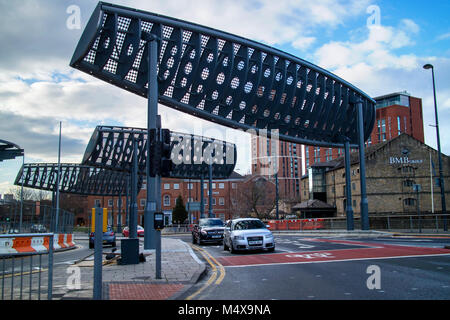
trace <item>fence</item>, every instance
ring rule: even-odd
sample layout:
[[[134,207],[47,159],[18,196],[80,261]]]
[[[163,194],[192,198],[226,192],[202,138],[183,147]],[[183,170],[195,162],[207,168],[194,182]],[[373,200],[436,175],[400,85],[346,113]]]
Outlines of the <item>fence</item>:
[[[53,273],[53,248],[54,238],[54,234],[46,233],[39,236],[43,239],[38,243],[34,243],[34,252],[30,252],[28,247],[33,245],[30,240],[33,235],[28,234],[14,235],[14,239],[9,235],[0,235],[0,242],[2,242],[4,248],[11,248],[4,252],[0,253],[1,279],[1,300],[13,300],[18,299],[23,301],[27,295],[29,300],[41,300],[42,296],[51,301],[52,297]],[[46,293],[41,294],[42,285],[46,282]],[[47,256],[47,262],[43,261],[42,256]],[[37,255],[38,259],[34,259]],[[36,264],[34,260],[38,260]],[[44,277],[48,277],[45,281]]]
[[[48,232],[61,233],[73,233],[74,214],[60,208],[58,213],[56,208],[46,205],[40,205],[33,202],[24,201],[23,207],[19,201],[0,201],[0,234],[37,233],[44,233]]]
[[[414,232],[418,231],[437,232],[443,231],[444,227],[444,216],[449,222],[450,215],[432,214],[427,214],[425,215],[369,215],[369,222],[370,230],[389,231],[399,231]],[[340,217],[338,218],[304,219],[269,220],[268,223],[272,230],[331,230],[347,230],[347,222],[345,217]],[[354,217],[354,229],[360,229],[360,217]]]
[[[369,222],[370,230],[389,231],[422,232],[420,231],[435,232],[441,232],[444,228],[444,216],[448,225],[450,221],[450,215],[434,214],[425,214],[423,215],[369,215]],[[300,231],[317,230],[347,230],[347,222],[345,217],[336,217],[334,218],[322,218],[300,219],[268,220],[267,223],[272,231],[296,230]],[[192,230],[192,225],[184,224],[166,225],[162,233],[190,233]],[[360,229],[361,223],[359,217],[354,217],[354,230]]]

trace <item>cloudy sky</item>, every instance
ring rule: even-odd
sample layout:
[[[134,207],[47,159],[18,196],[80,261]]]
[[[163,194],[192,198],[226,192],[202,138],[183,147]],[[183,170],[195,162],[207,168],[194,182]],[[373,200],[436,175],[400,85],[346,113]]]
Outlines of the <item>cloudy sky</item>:
[[[431,73],[421,68],[426,62],[435,65],[442,152],[450,154],[450,67],[450,25],[448,21],[450,2],[445,1],[287,0],[189,0],[110,0],[110,2],[174,17],[226,31],[270,45],[309,61],[331,71],[374,97],[394,92],[405,91],[423,99],[425,141],[436,149],[436,138],[434,114]],[[11,141],[25,149],[25,162],[57,162],[59,122],[62,121],[62,162],[80,162],[88,140],[97,124],[146,127],[146,100],[91,77],[69,67],[69,62],[86,23],[98,2],[91,0],[0,0],[0,139]],[[218,126],[161,106],[163,126],[173,130],[221,138],[238,144],[237,172],[246,173],[250,167],[249,135]],[[0,194],[8,192],[22,163],[22,159],[0,162]]]

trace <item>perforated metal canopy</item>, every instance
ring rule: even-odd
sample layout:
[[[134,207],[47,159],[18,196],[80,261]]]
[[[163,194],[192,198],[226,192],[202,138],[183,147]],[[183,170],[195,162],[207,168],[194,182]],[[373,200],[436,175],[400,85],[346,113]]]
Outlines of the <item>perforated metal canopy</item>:
[[[61,165],[61,172],[59,188],[60,192],[84,195],[96,195],[103,196],[125,194],[127,186],[129,182],[129,174],[125,172],[114,171],[77,164],[69,164],[65,163]],[[15,181],[15,185],[22,185],[26,187],[48,191],[56,191],[57,187],[57,180],[58,164],[50,163],[40,163],[38,164],[26,164],[19,172]],[[138,191],[142,187],[143,177],[139,176],[137,181],[138,187]]]
[[[21,147],[16,144],[5,140],[0,140],[0,162],[1,162],[5,160],[11,160],[16,158],[17,157],[22,157],[24,154],[24,150],[20,148]]]
[[[204,119],[230,127],[253,131],[268,130],[279,130],[279,138],[288,141],[321,146],[340,147],[347,137],[352,145],[358,144],[357,123],[357,109],[353,103],[360,100],[363,104],[364,140],[368,138],[373,128],[375,117],[375,101],[362,91],[333,74],[300,58],[254,41],[200,25],[152,13],[100,2],[91,16],[72,58],[71,66],[141,96],[147,97],[148,87],[148,34],[154,35],[158,42],[159,53],[158,62],[158,78],[159,102],[165,105]]]
[[[226,179],[232,174],[236,164],[236,145],[216,139],[181,133],[171,132],[171,157],[173,164],[173,169],[167,177],[172,178],[197,179],[208,177],[210,159],[212,166],[212,179]],[[147,149],[147,129],[109,126],[97,126],[87,146],[82,163],[85,165],[101,167],[107,169],[131,172],[134,154],[133,147],[133,138],[137,143],[138,171],[140,175],[145,175],[146,171]]]

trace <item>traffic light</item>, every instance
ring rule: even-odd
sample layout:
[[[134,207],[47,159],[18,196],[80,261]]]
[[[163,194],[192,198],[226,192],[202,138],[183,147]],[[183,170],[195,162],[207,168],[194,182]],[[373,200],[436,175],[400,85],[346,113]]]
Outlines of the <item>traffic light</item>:
[[[168,129],[161,129],[161,161],[160,172],[161,176],[167,177],[171,175],[170,174],[173,168],[173,164],[171,158],[171,137],[170,130]]]
[[[171,157],[171,144],[170,139],[171,135],[169,129],[151,129],[149,138],[150,144],[150,155],[151,159],[150,164],[150,176],[153,177],[160,175],[165,177],[169,177],[171,172],[173,168]]]

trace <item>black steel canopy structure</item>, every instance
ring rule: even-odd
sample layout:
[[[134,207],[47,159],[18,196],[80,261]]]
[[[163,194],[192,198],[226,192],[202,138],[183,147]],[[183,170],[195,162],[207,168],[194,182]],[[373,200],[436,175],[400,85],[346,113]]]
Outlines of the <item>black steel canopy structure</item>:
[[[373,128],[375,117],[375,101],[362,91],[333,74],[313,64],[294,56],[263,44],[221,31],[169,17],[116,5],[100,2],[91,16],[72,58],[71,66],[138,95],[148,98],[149,41],[156,40],[158,44],[157,75],[158,101],[165,105],[201,118],[234,128],[257,131],[266,130],[269,137],[272,129],[279,129],[279,139],[298,143],[341,148],[347,140],[352,146],[358,144],[358,109],[355,104],[361,101],[363,116],[363,138],[367,140]]]
[[[235,167],[237,155],[236,150],[236,145],[216,139],[203,137],[190,134],[171,132],[171,158],[174,165],[169,175],[165,176],[170,178],[197,179],[209,176],[209,160],[212,160],[212,179],[226,179],[231,175]],[[82,161],[83,165],[93,166],[111,170],[116,170],[128,172],[132,172],[134,154],[133,141],[137,142],[138,175],[146,175],[147,147],[148,139],[147,130],[142,128],[135,128],[111,126],[97,126],[92,135]]]
[[[116,171],[76,164],[66,164],[61,164],[61,177],[59,185],[60,192],[82,195],[115,196],[126,193],[127,186],[130,182],[130,175],[125,172]],[[26,187],[48,191],[57,191],[57,184],[58,164],[50,163],[40,163],[38,164],[26,164],[22,167],[17,176],[15,182],[16,185],[22,185]],[[139,177],[137,183],[139,191],[143,182],[143,178]]]
[[[17,158],[15,157],[20,157],[24,156],[24,149],[20,148],[18,145],[8,141],[0,139],[0,162],[4,161],[5,160],[11,160]]]

